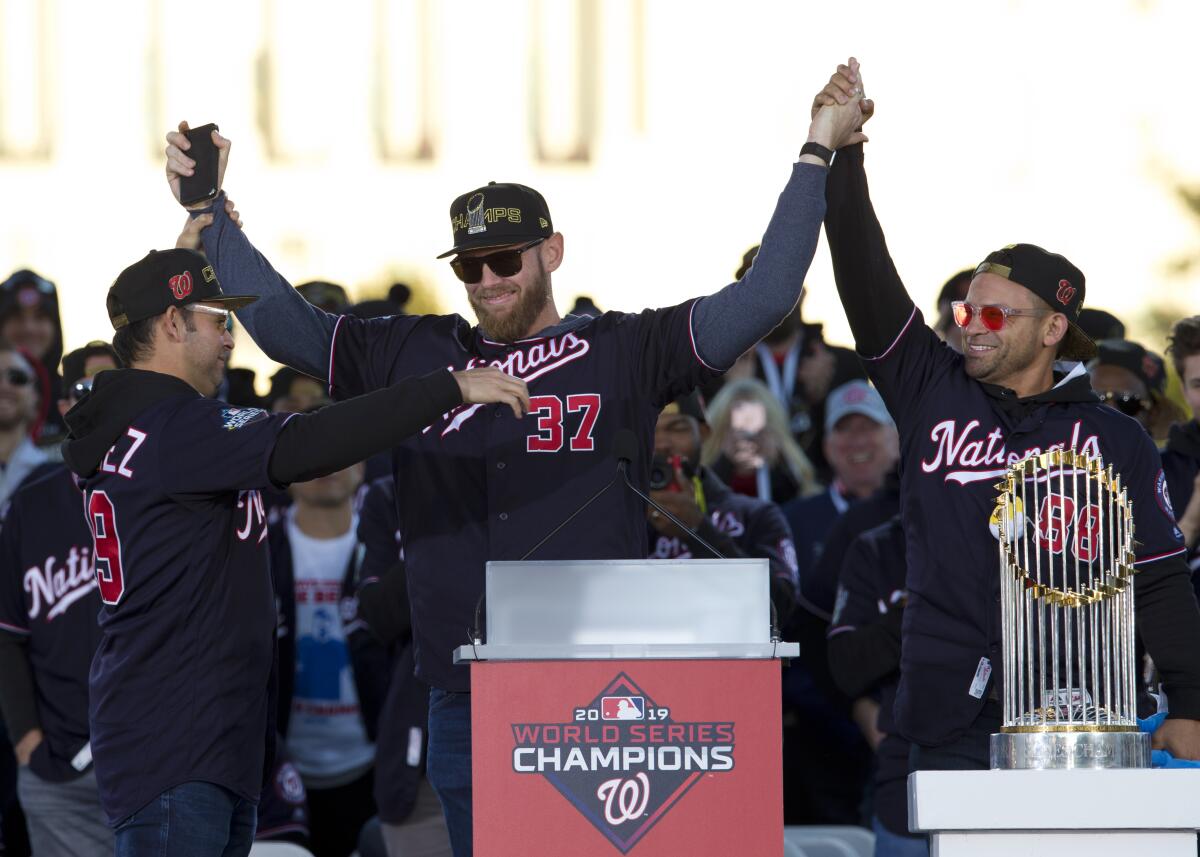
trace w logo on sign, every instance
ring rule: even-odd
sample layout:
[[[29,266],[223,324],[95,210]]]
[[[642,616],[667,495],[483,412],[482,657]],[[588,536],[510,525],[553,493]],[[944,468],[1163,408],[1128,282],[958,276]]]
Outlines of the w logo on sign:
[[[175,298],[181,300],[190,295],[193,289],[191,274],[185,271],[183,274],[172,276],[169,280],[169,286]]]

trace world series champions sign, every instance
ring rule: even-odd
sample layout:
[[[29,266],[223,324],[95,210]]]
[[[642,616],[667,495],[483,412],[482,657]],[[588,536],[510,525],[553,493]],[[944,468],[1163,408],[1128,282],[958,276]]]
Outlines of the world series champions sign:
[[[612,855],[782,854],[781,727],[778,699],[780,674],[778,661],[612,661],[482,662],[472,666],[475,853],[481,857],[531,854]]]

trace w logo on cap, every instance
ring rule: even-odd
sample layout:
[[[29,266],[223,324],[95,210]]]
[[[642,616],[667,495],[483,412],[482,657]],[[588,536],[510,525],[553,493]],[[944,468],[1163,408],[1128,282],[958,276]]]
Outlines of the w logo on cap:
[[[1058,284],[1058,288],[1056,294],[1056,298],[1062,305],[1067,306],[1075,294],[1076,290],[1067,279],[1061,279]]]
[[[169,279],[169,286],[176,299],[181,300],[190,295],[193,289],[192,280],[190,272],[185,271],[184,273],[173,276]]]

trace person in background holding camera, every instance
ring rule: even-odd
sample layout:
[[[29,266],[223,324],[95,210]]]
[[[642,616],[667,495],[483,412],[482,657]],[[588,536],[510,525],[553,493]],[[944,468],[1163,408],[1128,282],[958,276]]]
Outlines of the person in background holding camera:
[[[730,374],[730,381],[751,376],[763,382],[784,410],[792,436],[811,461],[820,480],[827,481],[829,471],[823,448],[826,397],[830,391],[854,379],[864,379],[866,374],[861,362],[851,349],[825,343],[822,324],[806,322],[801,315],[805,293],[802,289],[799,300],[791,313],[759,343],[740,359]],[[759,249],[757,245],[746,251],[735,278],[739,280],[752,265]]]
[[[798,496],[805,497],[818,493],[820,489],[812,462],[796,442],[788,428],[786,413],[763,383],[755,379],[741,379],[725,384],[707,409],[712,430],[702,445],[701,460],[736,493],[780,504]]]
[[[798,582],[796,556],[790,531],[777,505],[734,493],[709,469],[699,464],[701,444],[708,429],[699,395],[694,392],[667,405],[658,416],[655,433],[655,452],[650,475],[650,496],[726,557],[756,557],[769,559],[772,603],[781,626],[794,606]],[[713,558],[710,550],[660,512],[648,506],[647,514],[651,532],[649,557],[657,559],[690,558]]]

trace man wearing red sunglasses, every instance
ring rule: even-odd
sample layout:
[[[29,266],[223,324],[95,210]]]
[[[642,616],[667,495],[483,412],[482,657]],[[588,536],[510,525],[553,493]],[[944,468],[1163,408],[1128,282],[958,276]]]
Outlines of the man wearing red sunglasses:
[[[1010,465],[1028,455],[1069,447],[1101,458],[1119,473],[1134,508],[1137,628],[1162,677],[1171,713],[1154,737],[1154,745],[1182,758],[1200,759],[1200,620],[1156,447],[1140,424],[1098,401],[1082,362],[1097,350],[1077,324],[1086,289],[1083,273],[1064,257],[1031,244],[1013,244],[989,254],[976,268],[965,299],[953,307],[964,351],[957,355],[927,327],[896,272],[869,197],[861,144],[837,152],[827,186],[826,226],[838,288],[859,352],[898,425],[901,441],[901,508],[906,532],[909,600],[904,619],[901,676],[895,708],[896,727],[913,743],[909,770],[988,768],[989,735],[1000,730],[1000,584],[997,543],[988,525],[996,503],[995,484]],[[814,109],[848,100],[863,87],[856,66],[843,66],[814,100]],[[1032,509],[1025,525],[1041,538],[1052,513]],[[863,100],[864,115],[872,113],[873,103]]]

